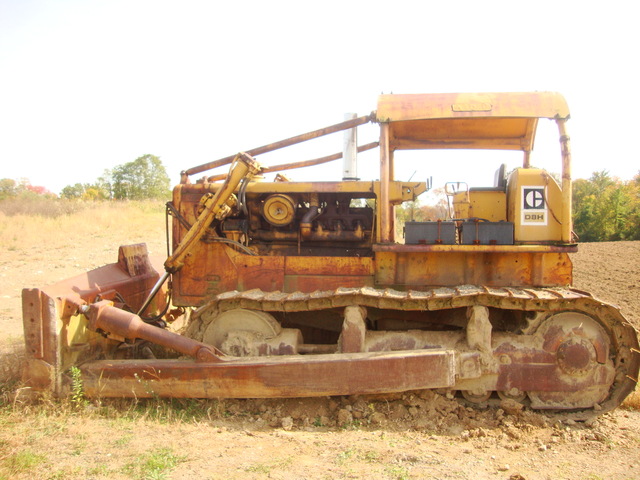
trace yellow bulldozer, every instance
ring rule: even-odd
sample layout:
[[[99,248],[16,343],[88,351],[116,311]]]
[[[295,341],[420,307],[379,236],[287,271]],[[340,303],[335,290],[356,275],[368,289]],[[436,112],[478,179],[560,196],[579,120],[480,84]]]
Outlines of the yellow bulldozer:
[[[169,258],[150,258],[144,244],[120,246],[117,262],[48,287],[23,290],[24,327],[27,357],[24,378],[30,389],[64,395],[69,391],[71,367],[79,369],[85,394],[94,397],[151,397],[244,398],[325,396],[387,393],[433,388],[459,395],[468,402],[484,403],[494,396],[521,402],[534,409],[605,411],[617,407],[636,385],[640,363],[637,333],[616,308],[572,287],[572,265],[569,254],[577,251],[571,220],[571,156],[566,124],[570,114],[565,99],[555,92],[516,93],[380,95],[375,112],[185,170],[167,206]],[[522,152],[522,165],[508,174],[499,168],[493,186],[473,188],[459,182],[447,183],[448,217],[405,222],[403,238],[396,226],[396,208],[432,188],[429,182],[396,180],[394,154],[400,150],[467,149],[472,152],[507,150]],[[344,132],[344,152],[315,159],[269,166],[256,162],[259,155],[337,132]],[[549,172],[530,166],[537,125],[542,118],[557,124],[562,173],[558,182]],[[345,177],[339,181],[291,181],[282,171],[324,163],[345,158]],[[358,180],[353,167],[357,152],[379,149],[379,180]],[[379,124],[379,141],[358,147],[354,133],[361,124]]]

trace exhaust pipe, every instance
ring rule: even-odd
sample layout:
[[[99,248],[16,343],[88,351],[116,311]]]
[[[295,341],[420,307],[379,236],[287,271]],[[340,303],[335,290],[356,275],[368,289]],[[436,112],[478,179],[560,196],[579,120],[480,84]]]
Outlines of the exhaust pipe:
[[[357,172],[357,127],[355,127],[344,131],[343,156],[343,181],[354,181],[359,180]],[[345,121],[357,118],[357,114],[353,113],[347,113],[344,117]]]

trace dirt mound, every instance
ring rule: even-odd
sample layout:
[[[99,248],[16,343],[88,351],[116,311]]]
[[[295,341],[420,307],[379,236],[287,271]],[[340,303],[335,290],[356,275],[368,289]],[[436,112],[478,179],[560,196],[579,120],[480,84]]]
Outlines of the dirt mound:
[[[460,434],[466,430],[470,431],[482,428],[497,428],[504,424],[507,418],[509,423],[543,426],[548,425],[550,421],[547,417],[524,410],[521,405],[509,400],[503,401],[495,400],[491,406],[487,403],[473,406],[469,405],[451,395],[427,390],[390,395],[309,398],[297,399],[248,400],[227,400],[223,402],[225,414],[258,426],[280,427],[286,430],[298,429],[305,430],[314,430],[318,428],[382,428],[396,430],[417,430],[443,434]]]

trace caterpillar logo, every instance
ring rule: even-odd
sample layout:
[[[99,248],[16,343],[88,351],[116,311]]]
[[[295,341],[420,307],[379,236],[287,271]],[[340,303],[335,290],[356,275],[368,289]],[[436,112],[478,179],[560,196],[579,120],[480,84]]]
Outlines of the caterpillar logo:
[[[547,216],[546,193],[545,187],[522,187],[522,212],[521,225],[539,226],[547,226]]]
[[[537,210],[544,209],[545,205],[544,197],[544,187],[542,188],[524,188],[523,191],[524,203],[523,208],[530,210]]]

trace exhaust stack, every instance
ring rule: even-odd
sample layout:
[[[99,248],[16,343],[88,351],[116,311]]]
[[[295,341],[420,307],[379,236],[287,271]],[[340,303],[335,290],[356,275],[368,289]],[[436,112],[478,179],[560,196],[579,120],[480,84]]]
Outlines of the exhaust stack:
[[[357,172],[357,127],[355,127],[344,131],[343,158],[343,181],[352,181],[359,180]],[[348,113],[343,116],[345,121],[357,118],[357,114],[353,113]]]

